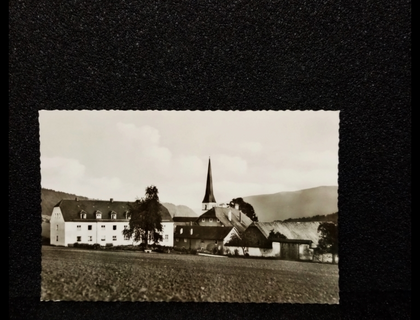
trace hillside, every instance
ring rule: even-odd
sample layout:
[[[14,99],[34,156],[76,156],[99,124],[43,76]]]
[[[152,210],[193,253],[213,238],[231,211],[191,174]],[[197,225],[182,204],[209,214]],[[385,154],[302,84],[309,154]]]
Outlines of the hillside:
[[[338,212],[338,186],[321,186],[313,188],[289,192],[281,192],[273,194],[266,194],[243,197],[243,201],[250,203],[253,207],[258,217],[259,221],[264,222],[271,222],[277,220],[282,220],[309,217],[319,215],[321,216],[333,213]]]
[[[76,197],[82,200],[86,200],[90,198],[85,197],[58,191],[42,188],[41,191],[41,201],[42,215],[45,216],[51,216],[53,208],[57,203],[63,199],[75,199]]]
[[[317,215],[310,217],[290,218],[283,221],[284,222],[320,222],[327,221],[337,223],[338,221],[338,212],[326,215]]]
[[[169,211],[172,217],[176,216],[179,217],[198,217],[198,216],[190,207],[183,205],[175,205],[171,203],[162,203]]]

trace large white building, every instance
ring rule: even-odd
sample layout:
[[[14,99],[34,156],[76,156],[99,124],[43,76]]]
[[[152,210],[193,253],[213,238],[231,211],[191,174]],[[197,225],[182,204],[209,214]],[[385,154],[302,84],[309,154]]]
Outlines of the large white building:
[[[123,230],[129,226],[130,213],[127,202],[114,201],[111,198],[109,201],[97,200],[78,200],[77,198],[73,200],[61,200],[53,209],[50,222],[50,241],[51,245],[66,246],[76,243],[92,244],[98,244],[104,246],[111,244],[114,246],[119,245],[125,245],[140,244],[133,242],[133,239],[127,238],[123,235]],[[168,210],[161,204],[162,224],[162,240],[159,244],[163,246],[173,247],[174,243],[174,223]]]

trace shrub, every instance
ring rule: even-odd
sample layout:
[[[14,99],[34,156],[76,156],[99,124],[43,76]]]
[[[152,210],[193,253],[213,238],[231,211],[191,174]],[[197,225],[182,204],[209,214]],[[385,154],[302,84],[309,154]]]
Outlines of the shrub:
[[[95,250],[100,248],[100,244],[99,243],[95,243],[93,246],[93,250],[94,248]]]
[[[187,251],[185,247],[182,247],[181,250],[182,253],[186,253]]]
[[[213,247],[212,252],[213,254],[217,254],[218,250],[217,247]]]
[[[197,253],[197,250],[195,249],[191,249],[190,253],[194,255],[198,254]]]
[[[73,245],[73,247],[79,247],[79,243],[77,242],[76,241]]]
[[[113,247],[113,243],[106,243],[105,247]]]
[[[239,256],[239,252],[238,249],[235,249],[234,252],[235,256]]]

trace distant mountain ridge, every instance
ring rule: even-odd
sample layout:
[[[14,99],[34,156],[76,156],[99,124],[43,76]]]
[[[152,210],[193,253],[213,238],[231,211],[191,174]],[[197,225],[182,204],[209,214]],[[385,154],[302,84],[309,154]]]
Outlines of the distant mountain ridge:
[[[335,213],[334,213],[326,215],[316,215],[311,217],[291,218],[284,220],[277,220],[275,221],[284,222],[323,222],[325,221],[337,223],[338,221],[338,212],[337,212]]]
[[[172,218],[176,216],[179,217],[198,217],[198,214],[189,207],[184,205],[175,205],[171,203],[162,203],[169,211],[172,217]]]
[[[317,187],[287,192],[282,192],[271,194],[265,194],[242,197],[244,201],[250,203],[253,207],[258,217],[258,220],[262,222],[270,222],[280,220],[292,219],[327,215],[333,213],[338,212],[338,186],[320,186]]]

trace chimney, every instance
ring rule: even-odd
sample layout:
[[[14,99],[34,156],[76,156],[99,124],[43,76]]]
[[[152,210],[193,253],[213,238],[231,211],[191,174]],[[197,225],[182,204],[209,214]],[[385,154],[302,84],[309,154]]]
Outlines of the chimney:
[[[113,202],[113,198],[110,198],[110,202],[112,203]]]
[[[239,210],[239,204],[237,202],[235,205],[235,209],[238,210]]]
[[[239,221],[241,224],[241,216],[242,214],[241,210],[239,210]]]
[[[228,214],[228,218],[230,222],[232,218],[231,215],[232,215],[231,210],[229,210]]]

